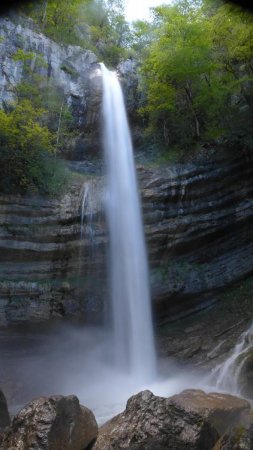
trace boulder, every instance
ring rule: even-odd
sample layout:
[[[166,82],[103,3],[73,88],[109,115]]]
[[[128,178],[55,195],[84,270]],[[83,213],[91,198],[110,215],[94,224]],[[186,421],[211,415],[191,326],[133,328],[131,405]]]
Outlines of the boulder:
[[[185,450],[211,450],[230,424],[239,423],[249,415],[250,407],[249,403],[242,399],[228,395],[218,394],[207,394],[198,390],[187,390],[178,395],[168,398],[159,397],[146,390],[130,398],[127,403],[125,411],[114,418],[101,427],[93,450],[119,450],[123,449],[134,450]]]
[[[179,394],[171,397],[170,400],[171,401],[187,413],[187,412],[199,414],[200,416],[215,428],[221,436],[230,427],[240,423],[244,423],[248,418],[250,414],[250,406],[249,402],[241,398],[229,394],[213,393],[207,394],[200,390],[185,390]]]
[[[251,423],[243,426],[243,425],[234,428],[226,433],[220,439],[215,446],[213,450],[252,450],[253,446],[253,423]]]
[[[77,397],[73,396],[53,396],[48,398],[44,397],[40,397],[34,400],[21,410],[14,418],[11,426],[7,431],[4,436],[1,449],[6,450],[10,449],[21,450],[83,450],[96,439],[98,428],[94,415],[90,410],[80,405]]]

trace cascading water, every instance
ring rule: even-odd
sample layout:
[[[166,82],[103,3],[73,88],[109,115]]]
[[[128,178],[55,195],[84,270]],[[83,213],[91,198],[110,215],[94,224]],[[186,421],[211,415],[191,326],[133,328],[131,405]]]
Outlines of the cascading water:
[[[229,356],[225,361],[217,366],[212,372],[209,379],[213,385],[214,384],[217,389],[224,390],[237,395],[241,395],[240,377],[241,371],[246,361],[250,351],[252,351],[253,347],[253,322],[250,327],[244,332],[241,335],[238,342]]]
[[[91,198],[92,184],[90,183],[85,182],[83,188],[83,195],[81,205],[81,225],[80,238],[83,239],[86,231],[87,236],[91,243],[93,240],[93,231],[92,227],[93,213],[93,206]],[[86,215],[87,219],[87,222],[86,227],[84,221]]]
[[[114,339],[114,345],[117,365],[125,371],[129,371],[132,376],[141,383],[150,382],[155,376],[156,368],[152,321],[151,312],[147,261],[142,220],[134,162],[132,144],[126,114],[122,91],[116,73],[110,71],[101,63],[103,83],[104,148],[107,171],[106,209],[110,239],[111,280]]]

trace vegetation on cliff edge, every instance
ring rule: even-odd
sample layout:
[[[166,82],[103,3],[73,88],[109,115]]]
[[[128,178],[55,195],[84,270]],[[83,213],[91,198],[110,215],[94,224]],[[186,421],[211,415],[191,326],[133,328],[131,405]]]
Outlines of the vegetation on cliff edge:
[[[147,124],[146,134],[153,137],[168,151],[174,147],[187,150],[202,145],[222,145],[231,148],[236,147],[245,151],[252,150],[253,144],[253,16],[239,7],[220,1],[205,0],[201,1],[177,0],[170,6],[155,7],[153,14],[153,38],[151,44],[141,54],[140,72],[142,80],[143,102],[139,110]]]
[[[79,45],[92,50],[111,67],[128,57],[138,61],[139,93],[135,98],[137,113],[134,117],[139,122],[142,147],[148,152],[150,148],[157,159],[165,163],[173,156],[215,147],[236,148],[248,154],[253,147],[253,16],[239,7],[219,0],[176,0],[170,5],[153,8],[152,21],[137,21],[130,25],[125,21],[123,0],[45,0],[24,4],[18,14],[30,16],[39,30],[59,43]],[[21,61],[23,65],[23,79],[15,89],[16,102],[5,106],[5,111],[0,111],[0,135],[1,190],[7,192],[24,192],[32,190],[43,193],[53,192],[58,168],[54,155],[60,154],[66,143],[77,135],[78,131],[62,90],[47,77],[47,62],[42,54],[29,52],[21,48],[12,56],[14,61]],[[22,126],[19,120],[26,117],[26,124]],[[71,70],[66,66],[62,70]]]

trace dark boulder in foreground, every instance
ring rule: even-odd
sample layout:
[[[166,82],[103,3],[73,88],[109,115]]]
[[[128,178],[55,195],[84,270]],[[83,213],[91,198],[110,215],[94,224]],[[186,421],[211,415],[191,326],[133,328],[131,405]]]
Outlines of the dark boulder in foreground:
[[[123,449],[134,450],[211,450],[220,437],[230,425],[238,424],[249,416],[250,406],[248,402],[242,399],[229,395],[213,393],[208,395],[199,390],[188,390],[169,398],[156,397],[149,391],[143,391],[128,400],[125,411],[114,418],[101,427],[98,438],[93,450],[119,450]]]
[[[98,429],[94,415],[90,410],[80,405],[77,397],[73,396],[64,397],[62,396],[53,396],[48,398],[42,397],[34,400],[21,410],[14,418],[11,426],[5,434],[3,440],[1,450],[7,450],[84,450],[96,438]]]

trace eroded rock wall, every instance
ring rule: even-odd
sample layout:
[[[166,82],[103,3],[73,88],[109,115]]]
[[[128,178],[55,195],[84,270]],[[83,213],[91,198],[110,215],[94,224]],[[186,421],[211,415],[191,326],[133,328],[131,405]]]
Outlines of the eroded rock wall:
[[[141,181],[146,232],[152,276],[152,287],[157,315],[161,320],[181,315],[207,305],[216,299],[216,293],[236,282],[244,279],[253,273],[253,207],[252,160],[242,153],[232,157],[221,155],[205,162],[194,164],[176,165],[169,168],[145,171],[141,176]]]
[[[101,96],[101,75],[99,65],[95,54],[78,46],[69,45],[65,46],[56,43],[41,33],[31,19],[13,15],[0,18],[0,108],[7,107],[16,97],[16,88],[18,84],[26,79],[25,58],[17,57],[19,51],[24,52],[24,56],[30,53],[34,55],[30,62],[30,70],[40,76],[40,86],[44,88],[48,85],[55,86],[61,90],[66,103],[74,118],[76,128],[79,132],[73,140],[66,141],[65,154],[73,159],[80,159],[97,150],[99,142],[97,129],[99,123]],[[38,63],[39,57],[43,63]]]
[[[43,321],[57,318],[68,317],[91,318],[92,314],[96,315],[98,309],[101,316],[101,308],[96,292],[100,286],[101,266],[104,262],[103,249],[100,254],[101,241],[104,249],[104,225],[102,231],[98,229],[100,220],[96,226],[97,236],[92,244],[89,234],[85,234],[81,240],[81,223],[80,219],[83,194],[86,184],[82,177],[78,177],[72,184],[69,192],[59,199],[49,200],[37,197],[5,196],[0,196],[0,257],[1,261],[0,270],[0,325],[15,323]],[[84,210],[84,227],[89,226],[89,221]],[[93,214],[96,215],[96,205],[92,204]],[[92,253],[96,247],[96,259]],[[90,183],[96,185],[95,180],[94,183],[87,182],[88,187]],[[102,286],[99,294],[102,296]]]
[[[163,322],[185,315],[205,307],[217,299],[217,294],[253,274],[253,176],[252,162],[243,153],[230,158],[225,154],[202,163],[177,165],[160,169],[138,168],[139,184],[142,198],[146,238],[148,249],[151,278],[152,297],[157,322]],[[87,321],[103,320],[104,312],[108,307],[108,287],[106,271],[107,251],[107,234],[103,206],[103,178],[97,175],[93,178],[76,177],[68,194],[57,200],[4,196],[0,198],[1,237],[0,242],[0,314],[1,324],[18,323],[24,321],[47,320],[59,317],[77,317]],[[81,231],[81,214],[83,204],[83,227]]]

